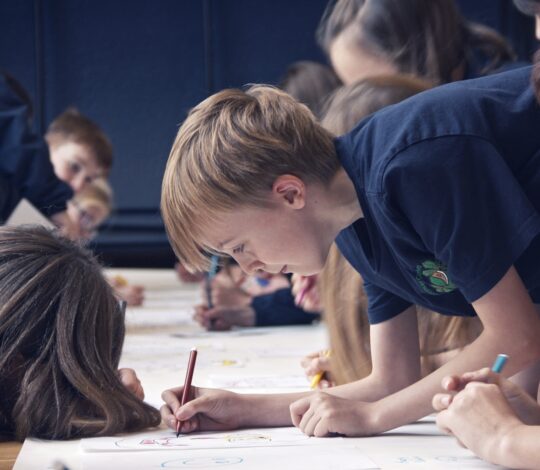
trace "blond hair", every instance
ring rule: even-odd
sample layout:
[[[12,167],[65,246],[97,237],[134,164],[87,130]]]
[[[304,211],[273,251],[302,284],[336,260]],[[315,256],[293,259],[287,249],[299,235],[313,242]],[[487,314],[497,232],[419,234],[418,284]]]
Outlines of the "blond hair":
[[[245,90],[229,89],[214,94],[192,109],[177,135],[168,160],[162,185],[161,208],[166,229],[174,251],[183,264],[190,270],[203,270],[208,268],[208,254],[213,248],[204,245],[203,239],[206,231],[210,230],[210,221],[220,213],[245,205],[267,206],[274,181],[282,174],[291,174],[303,179],[306,183],[315,182],[327,184],[339,168],[332,135],[318,124],[309,110],[286,93],[271,86],[255,85]]]
[[[52,121],[47,130],[45,137],[49,145],[53,146],[57,146],[67,142],[75,142],[88,148],[92,153],[98,166],[107,174],[112,166],[113,154],[112,144],[106,135],[97,124],[82,114],[75,107],[70,107]]]
[[[113,204],[113,194],[112,189],[105,178],[96,178],[79,193],[76,194],[73,199],[80,205],[90,204],[94,202],[100,205],[106,209],[108,216],[112,210]]]
[[[323,317],[329,333],[329,341],[332,352],[330,373],[333,381],[338,385],[352,382],[364,378],[371,372],[372,366],[370,350],[369,324],[367,315],[368,300],[364,290],[362,276],[348,263],[334,243],[330,250],[325,267],[320,275],[319,284],[321,291],[321,300],[324,307]],[[481,331],[481,324],[476,317],[445,316],[417,305],[422,374],[427,375],[442,365],[444,353],[463,348],[477,337]]]

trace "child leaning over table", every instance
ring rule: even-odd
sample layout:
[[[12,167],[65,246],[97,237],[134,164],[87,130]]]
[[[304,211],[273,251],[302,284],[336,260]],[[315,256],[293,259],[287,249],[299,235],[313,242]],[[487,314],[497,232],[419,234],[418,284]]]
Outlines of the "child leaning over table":
[[[162,209],[167,231],[180,261],[196,270],[208,267],[208,253],[220,252],[232,256],[245,271],[292,272],[308,275],[321,271],[332,241],[363,277],[368,303],[373,370],[367,378],[322,392],[264,395],[239,395],[224,391],[193,388],[192,401],[180,408],[181,387],[164,392],[163,416],[172,427],[180,419],[182,431],[295,424],[308,435],[373,435],[415,420],[431,412],[431,398],[438,390],[442,377],[484,367],[502,350],[513,357],[504,373],[513,375],[540,360],[540,320],[535,302],[540,302],[540,163],[540,110],[530,87],[530,67],[435,88],[369,116],[345,136],[336,139],[315,122],[310,112],[281,91],[263,86],[218,92],[193,109],[180,129],[169,158],[163,182]],[[447,315],[478,315],[484,329],[478,338],[443,366],[421,380],[415,304]]]

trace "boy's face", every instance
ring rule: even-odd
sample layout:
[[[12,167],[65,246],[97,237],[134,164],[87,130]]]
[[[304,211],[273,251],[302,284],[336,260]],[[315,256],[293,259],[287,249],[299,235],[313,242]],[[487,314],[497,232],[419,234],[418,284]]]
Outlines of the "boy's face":
[[[259,270],[271,273],[297,273],[306,275],[318,273],[324,266],[328,252],[336,234],[334,225],[329,222],[329,214],[324,210],[326,195],[315,186],[306,186],[301,179],[291,175],[281,175],[276,181],[264,207],[255,207],[251,205],[245,205],[219,215],[209,228],[207,238],[203,241],[206,246],[233,257],[245,272],[252,273]]]
[[[224,214],[212,226],[212,234],[207,241],[207,245],[218,251],[233,257],[245,272],[252,273],[259,270],[271,273],[296,273],[308,275],[319,272],[324,265],[331,241],[328,244],[315,228],[316,224],[309,216],[279,207],[267,208],[243,207]]]
[[[51,160],[56,176],[61,180],[69,184],[75,193],[79,193],[91,182],[96,178],[102,175],[102,170],[98,165],[93,155],[87,147],[75,142],[64,142],[49,147]]]

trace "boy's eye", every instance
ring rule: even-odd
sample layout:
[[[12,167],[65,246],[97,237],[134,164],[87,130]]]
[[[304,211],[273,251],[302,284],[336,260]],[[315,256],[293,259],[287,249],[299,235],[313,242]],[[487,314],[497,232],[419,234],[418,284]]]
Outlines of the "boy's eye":
[[[81,166],[79,163],[73,162],[71,163],[70,164],[70,168],[71,172],[75,174],[79,172],[81,170]]]
[[[234,248],[233,249],[233,254],[235,254],[242,253],[244,249],[244,245],[243,244],[238,246]]]

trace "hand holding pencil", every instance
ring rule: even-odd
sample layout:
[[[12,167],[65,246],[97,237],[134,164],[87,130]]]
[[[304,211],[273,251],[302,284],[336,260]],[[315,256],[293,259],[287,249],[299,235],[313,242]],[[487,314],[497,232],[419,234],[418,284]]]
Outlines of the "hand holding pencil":
[[[223,390],[201,388],[194,386],[190,386],[189,400],[182,406],[181,401],[185,387],[181,386],[167,390],[162,393],[162,398],[165,403],[160,410],[163,421],[175,432],[177,428],[182,433],[189,433],[197,431],[218,431],[233,430],[251,423],[241,422],[250,409],[244,401],[242,395]]]
[[[307,377],[310,379],[310,386],[312,389],[319,388],[327,388],[333,386],[334,384],[329,378],[329,374],[331,367],[330,358],[331,354],[330,350],[322,350],[309,354],[302,359],[301,364]]]

